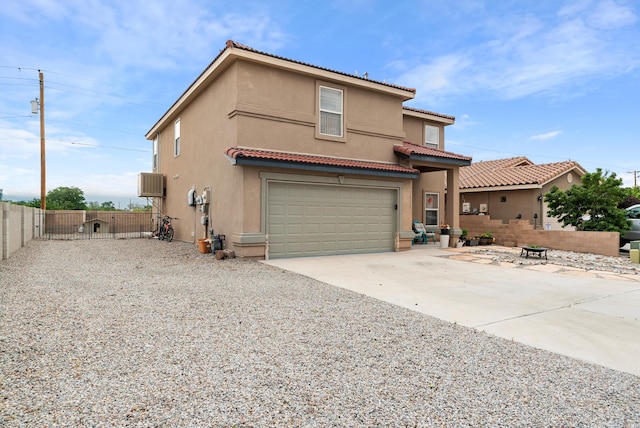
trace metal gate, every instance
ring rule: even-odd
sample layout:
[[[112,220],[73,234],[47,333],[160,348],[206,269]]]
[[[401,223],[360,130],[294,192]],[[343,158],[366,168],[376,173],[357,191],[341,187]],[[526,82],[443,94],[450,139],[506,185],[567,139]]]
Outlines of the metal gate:
[[[40,235],[41,239],[58,240],[110,239],[135,238],[151,237],[155,226],[155,220],[159,214],[152,212],[100,211],[55,211],[45,211],[41,213],[40,225],[43,229]]]

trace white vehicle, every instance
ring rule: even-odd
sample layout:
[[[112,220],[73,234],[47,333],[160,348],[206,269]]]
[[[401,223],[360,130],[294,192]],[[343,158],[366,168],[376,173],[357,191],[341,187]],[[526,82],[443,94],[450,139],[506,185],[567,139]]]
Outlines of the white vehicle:
[[[631,241],[640,240],[640,204],[636,204],[627,208],[626,213],[627,218],[631,221],[632,225],[631,230],[627,231],[621,239],[626,242]]]

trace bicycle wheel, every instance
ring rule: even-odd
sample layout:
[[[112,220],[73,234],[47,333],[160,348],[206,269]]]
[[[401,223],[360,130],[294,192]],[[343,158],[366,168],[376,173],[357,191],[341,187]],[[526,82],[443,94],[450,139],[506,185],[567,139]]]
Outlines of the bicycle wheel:
[[[168,231],[166,233],[166,238],[168,242],[171,242],[173,239],[174,234],[174,230],[171,226]]]

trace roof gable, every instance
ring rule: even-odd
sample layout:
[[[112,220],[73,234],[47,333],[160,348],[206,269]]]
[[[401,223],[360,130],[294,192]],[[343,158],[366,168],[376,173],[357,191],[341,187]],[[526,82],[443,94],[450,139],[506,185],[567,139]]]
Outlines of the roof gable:
[[[278,68],[287,69],[300,73],[307,74],[349,85],[359,86],[374,91],[382,92],[400,97],[404,101],[411,99],[415,96],[416,89],[374,80],[364,77],[346,73],[318,66],[257,50],[229,39],[222,50],[185,91],[160,118],[146,134],[146,138],[151,140],[159,130],[182,110],[182,106],[186,105],[193,99],[219,75],[230,63],[240,58],[245,60],[258,62]]]

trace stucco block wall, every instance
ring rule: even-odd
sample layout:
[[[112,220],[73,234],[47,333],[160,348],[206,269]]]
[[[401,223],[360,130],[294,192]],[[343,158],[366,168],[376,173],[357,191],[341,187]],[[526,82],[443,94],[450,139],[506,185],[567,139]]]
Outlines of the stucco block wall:
[[[460,227],[468,230],[468,234],[472,237],[487,232],[491,232],[495,238],[496,243],[507,246],[515,246],[538,245],[552,249],[613,256],[619,256],[619,232],[596,232],[553,230],[534,230],[533,225],[527,220],[512,220],[507,224],[503,224],[501,219],[492,220],[490,216],[460,215]]]
[[[31,240],[39,235],[39,230],[35,227],[39,221],[40,209],[0,202],[0,252],[2,259],[6,259],[11,255],[27,244]]]

